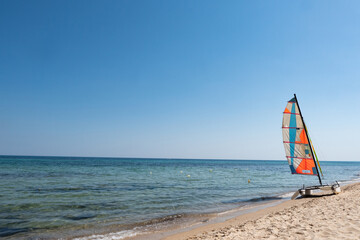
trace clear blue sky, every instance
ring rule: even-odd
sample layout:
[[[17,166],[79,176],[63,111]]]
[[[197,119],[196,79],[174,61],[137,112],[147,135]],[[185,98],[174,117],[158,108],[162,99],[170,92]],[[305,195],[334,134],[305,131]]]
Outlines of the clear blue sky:
[[[296,93],[306,122],[321,160],[360,160],[357,153],[360,130],[360,3],[356,1],[158,1],[88,1],[27,1],[1,0],[0,8],[0,154],[37,155],[140,157],[255,159],[285,159],[281,131],[282,113],[288,100]]]

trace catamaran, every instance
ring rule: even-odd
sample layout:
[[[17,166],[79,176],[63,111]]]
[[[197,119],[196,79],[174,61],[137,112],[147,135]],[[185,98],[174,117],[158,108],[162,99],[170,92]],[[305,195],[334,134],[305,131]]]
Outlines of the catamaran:
[[[315,151],[307,130],[295,93],[293,98],[289,100],[283,113],[282,131],[283,137],[283,141],[286,155],[290,168],[292,174],[314,175],[318,176],[319,184],[320,185],[304,187],[293,194],[292,199],[295,199],[299,194],[302,196],[310,196],[314,190],[330,190],[337,194],[341,192],[340,186],[337,182],[331,185],[323,184],[323,174]]]

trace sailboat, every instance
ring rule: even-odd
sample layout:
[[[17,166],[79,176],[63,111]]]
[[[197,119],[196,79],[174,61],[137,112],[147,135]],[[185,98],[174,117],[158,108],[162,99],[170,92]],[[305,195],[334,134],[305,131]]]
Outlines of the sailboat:
[[[305,186],[293,194],[292,199],[295,199],[299,194],[302,196],[311,196],[315,190],[322,190],[326,191],[330,190],[334,193],[337,194],[341,192],[340,184],[337,182],[331,185],[323,184],[323,174],[315,151],[310,138],[297,100],[296,93],[293,98],[289,100],[283,113],[282,131],[283,137],[283,142],[288,163],[292,174],[298,174],[318,176],[319,185],[305,187]]]

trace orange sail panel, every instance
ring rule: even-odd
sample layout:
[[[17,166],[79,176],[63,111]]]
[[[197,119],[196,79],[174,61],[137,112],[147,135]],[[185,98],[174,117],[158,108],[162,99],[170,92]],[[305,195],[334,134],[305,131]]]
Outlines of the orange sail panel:
[[[313,157],[312,156],[308,138],[307,137],[304,127],[304,124],[300,115],[299,107],[297,105],[295,98],[292,98],[287,104],[284,112],[283,113],[282,131],[283,135],[283,141],[286,155],[292,174],[318,175]]]

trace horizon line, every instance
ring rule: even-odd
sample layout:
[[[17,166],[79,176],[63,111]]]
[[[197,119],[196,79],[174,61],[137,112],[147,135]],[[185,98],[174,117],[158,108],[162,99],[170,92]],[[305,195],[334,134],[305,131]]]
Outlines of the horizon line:
[[[119,159],[152,159],[173,160],[209,160],[230,161],[287,161],[286,159],[282,160],[283,159],[237,159],[217,158],[186,158],[170,157],[172,158],[166,157],[117,157],[111,156],[113,157],[87,156],[74,156],[54,155],[28,155],[0,154],[0,157],[44,157],[65,158],[98,158]],[[321,162],[360,162],[360,161],[352,160],[341,161],[327,160],[321,160]]]

